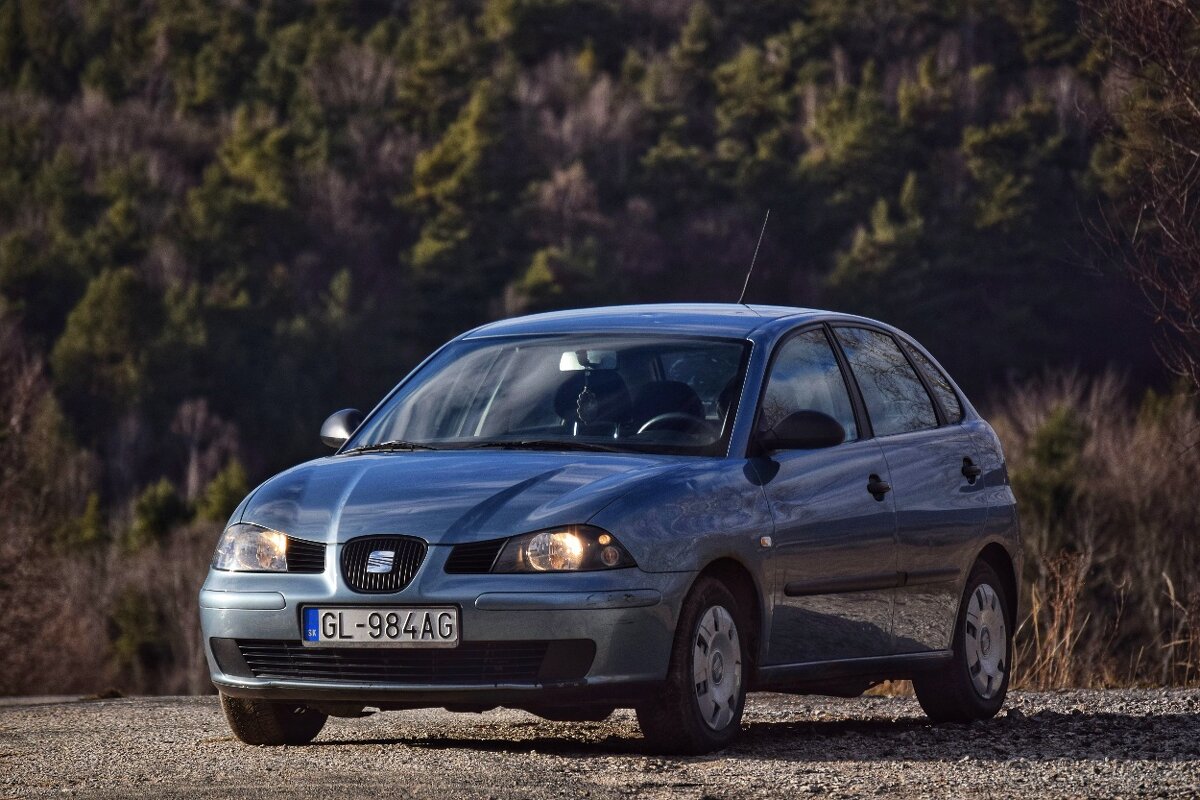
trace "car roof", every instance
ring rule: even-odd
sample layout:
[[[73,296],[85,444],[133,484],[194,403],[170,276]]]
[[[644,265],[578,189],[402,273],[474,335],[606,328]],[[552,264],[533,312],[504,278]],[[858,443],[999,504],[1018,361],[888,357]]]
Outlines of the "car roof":
[[[478,338],[494,336],[612,331],[649,332],[735,337],[745,337],[765,324],[785,318],[818,318],[831,312],[783,306],[731,304],[646,304],[577,309],[543,313],[502,320],[481,326],[465,334],[463,338]]]

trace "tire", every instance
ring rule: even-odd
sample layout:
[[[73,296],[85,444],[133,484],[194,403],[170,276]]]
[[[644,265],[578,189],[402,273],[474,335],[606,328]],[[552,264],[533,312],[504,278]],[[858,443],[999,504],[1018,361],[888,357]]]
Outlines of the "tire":
[[[986,562],[977,562],[969,575],[956,619],[951,660],[937,669],[914,676],[913,682],[918,701],[929,718],[935,722],[964,723],[992,718],[1003,706],[1011,675],[1013,621],[1005,587],[996,571]]]
[[[308,744],[322,730],[328,715],[299,703],[236,698],[221,694],[221,706],[230,729],[238,739],[247,744],[272,746]]]
[[[666,684],[661,696],[637,706],[636,713],[640,728],[650,747],[659,752],[675,754],[702,754],[727,746],[738,734],[745,702],[749,663],[745,633],[749,630],[745,616],[731,592],[717,580],[705,577],[697,581],[683,604],[673,643]]]

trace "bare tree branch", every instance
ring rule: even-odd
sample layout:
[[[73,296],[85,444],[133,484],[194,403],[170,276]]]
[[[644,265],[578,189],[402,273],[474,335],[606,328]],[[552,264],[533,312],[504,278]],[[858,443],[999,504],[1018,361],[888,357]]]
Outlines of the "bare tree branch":
[[[1084,15],[1086,33],[1132,80],[1132,89],[1113,111],[1116,124],[1112,136],[1132,170],[1127,195],[1121,201],[1129,226],[1121,226],[1106,217],[1102,233],[1116,246],[1130,274],[1149,301],[1164,335],[1158,349],[1167,366],[1200,388],[1200,198],[1194,188],[1200,183],[1200,13],[1186,0],[1078,0]]]

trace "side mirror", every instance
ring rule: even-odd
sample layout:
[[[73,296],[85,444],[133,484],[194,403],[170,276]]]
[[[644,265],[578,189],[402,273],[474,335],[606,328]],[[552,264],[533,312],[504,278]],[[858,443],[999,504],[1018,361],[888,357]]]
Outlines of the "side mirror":
[[[347,441],[363,420],[363,414],[356,409],[344,409],[331,414],[323,423],[320,430],[320,437],[322,442],[329,447],[335,449],[339,448]]]
[[[764,448],[768,450],[816,449],[831,447],[842,443],[846,437],[846,432],[840,423],[827,414],[812,410],[805,410],[793,413],[781,420],[771,429],[761,434],[759,438]]]

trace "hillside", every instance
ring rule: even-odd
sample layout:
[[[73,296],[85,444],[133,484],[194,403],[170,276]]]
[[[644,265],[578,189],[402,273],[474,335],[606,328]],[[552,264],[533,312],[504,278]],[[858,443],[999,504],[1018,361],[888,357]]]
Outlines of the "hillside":
[[[13,567],[0,590],[0,610],[39,620],[52,612],[28,599],[50,579],[88,607],[62,613],[54,634],[72,653],[63,659],[0,648],[0,688],[92,686],[112,675],[140,690],[203,690],[191,602],[217,528],[249,487],[279,468],[321,453],[316,427],[336,407],[368,407],[428,351],[456,332],[511,313],[612,302],[736,299],[765,211],[772,212],[747,299],[835,308],[884,318],[923,340],[980,403],[1050,367],[1128,373],[1128,396],[1162,383],[1141,295],[1114,269],[1094,236],[1105,203],[1127,191],[1129,167],[1104,136],[1129,87],[1085,36],[1071,0],[811,0],[424,0],[359,3],[219,0],[0,0],[0,555]]]

